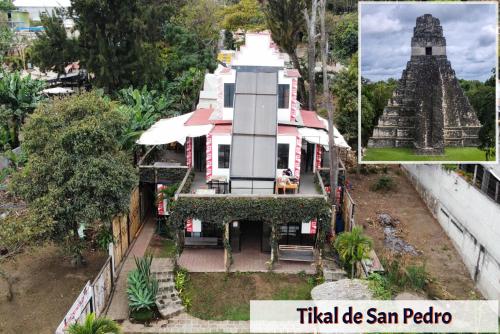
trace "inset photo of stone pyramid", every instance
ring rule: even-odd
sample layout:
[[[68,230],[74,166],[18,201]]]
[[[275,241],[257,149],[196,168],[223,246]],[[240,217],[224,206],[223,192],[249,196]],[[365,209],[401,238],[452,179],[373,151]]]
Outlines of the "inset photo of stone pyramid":
[[[400,162],[420,162],[427,163],[496,162],[498,146],[498,108],[496,101],[498,54],[498,2],[466,2],[435,3],[423,2],[360,2],[360,104],[360,159],[363,163]]]

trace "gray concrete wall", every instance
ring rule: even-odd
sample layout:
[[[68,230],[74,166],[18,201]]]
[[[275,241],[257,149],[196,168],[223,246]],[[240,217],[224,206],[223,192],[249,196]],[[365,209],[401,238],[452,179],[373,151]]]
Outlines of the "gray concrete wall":
[[[476,282],[478,288],[487,299],[500,299],[500,205],[482,193],[454,172],[446,171],[439,165],[402,165],[405,171],[415,187],[456,247],[472,277]]]

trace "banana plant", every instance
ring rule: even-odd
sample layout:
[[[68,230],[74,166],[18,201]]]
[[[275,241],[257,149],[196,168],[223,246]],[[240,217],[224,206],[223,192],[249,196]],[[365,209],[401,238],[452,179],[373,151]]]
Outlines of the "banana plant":
[[[10,135],[9,144],[14,148],[19,145],[19,135],[20,129],[27,115],[31,113],[44,98],[40,93],[46,84],[39,80],[34,80],[29,76],[21,77],[20,72],[10,72],[4,71],[0,73],[0,104],[2,107],[2,114],[0,127],[9,129]]]

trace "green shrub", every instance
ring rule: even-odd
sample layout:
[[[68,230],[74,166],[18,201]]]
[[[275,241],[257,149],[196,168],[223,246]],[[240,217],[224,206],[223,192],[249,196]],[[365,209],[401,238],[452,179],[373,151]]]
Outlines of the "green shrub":
[[[378,178],[378,179],[370,188],[371,191],[377,191],[386,192],[395,189],[396,185],[393,179],[389,176],[382,176]]]
[[[175,273],[175,287],[178,292],[183,304],[186,308],[188,311],[191,307],[191,299],[186,292],[187,285],[189,278],[189,276],[187,270],[180,268]],[[227,279],[227,275],[225,278]]]
[[[419,291],[423,291],[427,285],[428,279],[428,274],[424,265],[410,265],[406,267],[407,286],[414,290]]]
[[[102,225],[98,230],[96,236],[96,242],[100,249],[106,251],[107,251],[110,243],[114,243],[114,238],[110,228],[105,225]]]
[[[386,277],[381,275],[377,273],[372,273],[368,278],[369,281],[368,284],[369,289],[373,292],[375,298],[377,299],[388,300],[392,298],[393,292],[388,281]]]
[[[407,289],[419,292],[427,291],[428,283],[430,280],[429,275],[426,270],[425,265],[415,264],[408,264],[408,258],[401,256],[397,256],[391,259],[386,259],[382,260],[385,271],[383,277],[386,281],[386,286],[391,290],[393,294]]]

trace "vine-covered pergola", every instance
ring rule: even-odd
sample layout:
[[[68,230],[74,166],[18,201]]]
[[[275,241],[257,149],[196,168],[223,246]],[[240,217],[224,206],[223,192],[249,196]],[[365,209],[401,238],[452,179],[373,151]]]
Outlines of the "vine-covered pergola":
[[[279,231],[277,227],[281,224],[302,222],[317,219],[319,230],[317,240],[318,246],[322,247],[329,229],[331,220],[331,208],[325,196],[319,195],[300,196],[292,195],[208,195],[180,194],[171,211],[169,222],[181,232],[187,219],[195,217],[206,223],[217,224],[224,232],[225,266],[228,271],[232,261],[231,249],[229,241],[229,224],[234,221],[248,220],[261,221],[271,226],[271,265],[277,261],[277,254]]]

